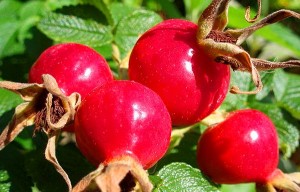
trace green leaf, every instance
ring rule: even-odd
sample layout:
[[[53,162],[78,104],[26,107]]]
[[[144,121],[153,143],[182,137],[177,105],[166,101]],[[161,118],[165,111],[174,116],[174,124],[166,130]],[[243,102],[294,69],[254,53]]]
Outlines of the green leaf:
[[[36,1],[29,1],[31,2],[26,2],[21,8],[19,13],[21,22],[22,22],[18,33],[18,39],[21,43],[22,42],[26,39],[32,38],[33,35],[31,31],[29,30],[33,27],[36,26],[41,17],[45,12],[46,9],[45,4],[44,2]]]
[[[187,164],[183,163],[181,163],[175,162],[177,163],[172,163],[162,168],[162,169],[155,175],[161,179],[156,178],[151,180],[157,183],[154,183],[155,187],[153,191],[156,192],[172,192],[176,191],[185,192],[193,192],[197,191],[210,192],[218,192],[219,190],[216,185],[207,180],[205,176],[201,173],[199,169],[196,169]]]
[[[18,13],[22,5],[20,2],[12,0],[4,0],[0,2],[0,11],[1,15],[0,20],[0,58],[23,52],[24,51],[24,47],[17,42],[17,32],[21,24],[16,13]]]
[[[231,111],[239,109],[248,108],[249,104],[252,100],[250,99],[260,100],[265,99],[273,89],[273,85],[274,73],[266,72],[262,72],[260,73],[263,84],[263,88],[258,94],[252,95],[240,94],[236,94],[228,93],[223,103],[222,104],[221,108],[227,110],[227,111]],[[231,71],[231,86],[237,86],[242,90],[253,90],[255,89],[250,73],[246,72],[235,71]]]
[[[17,19],[17,15],[16,13],[18,12],[22,5],[23,4],[18,1],[14,0],[4,0],[0,1],[0,14],[1,12],[0,22],[5,21],[11,20],[15,20]]]
[[[250,106],[252,108],[258,109],[268,115],[271,119],[275,126],[276,127],[279,138],[279,145],[280,149],[285,157],[287,158],[291,156],[291,154],[295,151],[299,144],[299,132],[297,128],[298,126],[299,128],[299,123],[294,119],[286,112],[280,108],[275,104],[268,104],[264,103],[252,102]]]
[[[23,51],[22,47],[20,47],[20,44],[16,41],[17,37],[17,33],[18,29],[20,26],[20,22],[18,21],[8,21],[0,24],[0,58],[1,58],[15,54]]]
[[[248,98],[248,95],[242,94],[244,95],[238,94],[227,93],[226,97],[222,104],[221,108],[226,110],[229,111],[235,110],[237,109],[246,108],[248,104],[247,102]],[[239,87],[242,90],[250,90],[251,85],[252,81],[250,76],[249,73],[244,72],[234,71],[231,70],[231,80],[230,85]]]
[[[196,133],[196,131],[192,131],[185,133],[183,138],[180,139],[176,145],[178,145],[174,148],[171,148],[168,152],[150,171],[150,172],[154,172],[158,169],[161,169],[164,165],[169,164],[173,162],[183,162],[195,167],[197,166],[196,153],[196,146],[200,136],[200,133]]]
[[[38,151],[34,151],[27,154],[26,162],[25,163],[28,174],[36,185],[40,191],[50,192],[57,191],[67,191],[67,187],[63,179],[56,171],[52,165],[45,159],[44,155],[44,151],[40,150],[36,150]]]
[[[61,1],[53,0],[49,0],[45,3],[47,3],[47,7],[51,8],[50,9],[50,10],[54,10],[59,9],[65,6],[71,6],[78,5],[80,1],[78,0],[65,0]]]
[[[102,25],[101,24],[91,20],[84,20],[75,16],[71,16],[60,14],[50,12],[46,16],[42,18],[37,27],[50,38],[56,41],[61,42],[75,42],[85,44],[94,47],[98,47],[102,46],[111,42],[113,37],[111,33],[111,27]]]
[[[105,4],[103,0],[80,0],[84,3],[89,4],[94,6],[98,9],[105,15],[108,22],[111,26],[114,26],[114,22],[111,12],[109,10],[108,6]]]
[[[155,1],[159,6],[160,4],[161,9],[163,10],[161,10],[165,15],[166,13],[167,18],[181,18],[182,16],[179,10],[178,11],[178,6],[175,5],[174,2],[167,0],[163,1],[159,0],[155,0]],[[157,5],[156,6],[157,8]]]
[[[265,27],[254,33],[264,38],[265,39],[278,44],[281,46],[288,48],[290,50],[295,54],[300,57],[300,38],[293,32],[288,28],[279,23],[277,23]],[[236,28],[244,28],[248,26],[250,25],[248,24],[244,18],[245,11],[245,7],[233,7],[231,6],[229,10],[229,21],[228,25],[231,27]]]
[[[199,18],[199,17],[202,12],[211,2],[211,0],[184,0],[185,7],[186,13],[186,17],[190,20],[194,22],[197,22]]]
[[[37,1],[29,1],[24,4],[20,10],[19,15],[21,20],[25,20],[29,18],[34,17],[38,15],[41,15],[46,12],[45,11],[46,9],[45,2]]]
[[[156,24],[162,21],[162,19],[159,15],[154,12],[145,10],[139,10],[135,11],[131,14],[121,20],[118,25],[116,30],[115,41],[118,46],[123,54],[124,55],[131,50],[140,35],[144,33],[147,30]]]
[[[9,180],[9,172],[8,174],[7,170],[0,169],[0,191],[3,192],[9,191],[11,184],[11,182]]]
[[[40,191],[48,192],[61,191],[67,191],[67,186],[61,175],[57,173],[53,165],[48,162],[45,158],[44,153],[44,148],[40,148],[39,150],[35,150],[27,154],[26,168],[28,173],[32,178],[34,182]],[[94,169],[81,154],[78,149],[74,144],[69,144],[64,146],[57,145],[57,158],[60,164],[68,174],[71,181],[74,186],[77,182]]]
[[[263,89],[257,94],[255,94],[255,98],[258,100],[262,100],[262,99],[266,98],[273,89],[273,85],[274,77],[275,73],[274,72],[270,72],[266,71],[268,72],[260,72],[261,79],[263,83]],[[251,84],[254,90],[254,88],[253,83],[251,81]]]
[[[68,6],[73,6],[81,4],[87,4],[91,5],[95,7],[102,12],[105,16],[109,24],[112,26],[114,25],[114,21],[113,20],[112,15],[109,10],[108,7],[103,0],[66,0],[62,1],[50,0],[47,3],[47,5],[52,9],[50,10],[54,10]]]
[[[22,102],[22,99],[16,94],[10,91],[4,89],[0,89],[0,116],[1,116],[6,112],[11,110],[16,107],[16,106]]]
[[[112,3],[109,7],[111,14],[115,24],[118,24],[120,20],[129,15],[135,10],[135,8],[124,4],[122,3]]]
[[[94,47],[95,50],[100,53],[103,57],[107,59],[112,57],[112,50],[113,52],[111,44],[106,44],[100,47]]]
[[[229,185],[222,185],[222,186],[220,190],[223,192],[253,192],[257,191],[255,189],[255,184],[253,183],[248,184],[247,182],[247,184],[243,184]]]
[[[23,155],[14,144],[11,144],[7,146],[7,147],[0,151],[0,160],[1,158],[0,165],[0,191],[3,192],[17,192],[22,191],[27,192],[31,192],[31,188],[32,184],[30,179],[27,175],[25,168],[24,163],[25,160]]]
[[[32,26],[36,25],[38,18],[36,18],[36,14],[41,12],[43,4],[42,2],[30,2],[22,4],[18,2],[14,1],[2,1],[0,4],[0,11],[3,15],[1,13],[0,22],[0,58],[17,54],[21,54],[25,51],[25,47],[24,40],[26,38],[31,37],[29,30]]]
[[[274,92],[276,100],[278,104],[279,105],[291,113],[295,118],[300,119],[300,76],[298,75],[283,72],[282,70],[277,70],[275,74],[274,81]]]

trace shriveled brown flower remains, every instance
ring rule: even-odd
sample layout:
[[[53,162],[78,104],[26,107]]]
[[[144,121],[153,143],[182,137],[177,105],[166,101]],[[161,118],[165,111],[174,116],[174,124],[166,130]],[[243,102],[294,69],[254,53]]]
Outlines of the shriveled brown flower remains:
[[[208,54],[212,56],[218,62],[230,65],[233,70],[246,71],[251,73],[253,81],[256,87],[256,89],[252,91],[243,91],[234,85],[229,92],[235,93],[254,94],[260,92],[263,86],[259,72],[260,71],[278,68],[293,67],[300,67],[300,60],[292,60],[284,62],[273,62],[256,58],[252,58],[240,45],[252,34],[257,30],[267,25],[275,23],[290,17],[294,17],[300,20],[300,14],[292,11],[283,9],[275,12],[267,16],[258,22],[257,21],[260,16],[261,8],[261,0],[258,0],[258,11],[256,16],[252,19],[250,17],[250,7],[246,9],[245,17],[247,21],[251,23],[255,22],[255,24],[243,29],[225,29],[228,22],[228,7],[230,0],[213,0],[211,4],[204,10],[198,21],[198,27],[197,38],[198,44],[202,47],[204,47]]]
[[[143,167],[133,158],[129,156],[122,156],[116,158],[112,160],[108,163],[101,163],[98,168],[87,175],[80,180],[73,188],[72,192],[100,191],[105,192],[127,192],[131,191],[142,192],[150,192],[153,190],[153,186],[149,179],[147,171],[143,169]]]
[[[43,130],[47,133],[49,134],[52,130],[47,123],[47,117],[46,119],[47,109],[47,108],[44,102],[39,111],[38,109],[34,122],[35,127],[34,134],[39,131]],[[50,121],[53,123],[57,123],[61,117],[62,117],[65,112],[65,109],[63,108],[61,100],[58,97],[54,96],[52,101],[53,105],[51,106],[50,113]]]
[[[45,158],[52,163],[58,172],[62,175],[66,182],[70,192],[72,188],[70,180],[65,172],[58,162],[55,153],[56,140],[60,133],[61,129],[74,120],[75,111],[82,99],[78,93],[74,93],[67,97],[59,88],[55,79],[50,75],[43,75],[43,84],[27,83],[18,83],[7,81],[0,81],[0,87],[14,92],[20,95],[24,102],[15,108],[15,112],[10,123],[4,129],[0,136],[0,151],[8,144],[13,141],[24,128],[28,126],[35,125],[34,135],[38,131],[43,130],[48,137],[48,142],[45,151]]]

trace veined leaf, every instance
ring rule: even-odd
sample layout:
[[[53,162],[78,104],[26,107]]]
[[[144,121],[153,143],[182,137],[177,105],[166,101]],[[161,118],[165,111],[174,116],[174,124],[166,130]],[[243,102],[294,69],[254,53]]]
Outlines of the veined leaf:
[[[23,48],[17,41],[17,32],[20,26],[20,22],[18,21],[10,21],[0,24],[0,58],[4,58],[3,57],[12,55],[17,53],[21,53],[23,51],[22,47]]]
[[[38,1],[29,1],[25,3],[20,10],[20,14],[19,12],[20,18],[21,20],[25,20],[31,17],[34,17],[38,15],[42,15],[46,10],[46,6],[44,2]]]
[[[65,6],[73,6],[79,4],[80,1],[78,0],[65,0],[61,1],[53,0],[49,0],[46,2],[48,7],[52,10],[60,9],[61,8]]]
[[[45,3],[43,2],[37,1],[22,3],[13,0],[9,1],[0,1],[0,10],[1,14],[0,21],[0,57],[5,57],[13,55],[20,54],[24,53],[25,49],[25,44],[24,40],[30,37],[32,37],[32,33],[29,29],[37,24],[39,17],[44,10],[45,12]]]
[[[112,3],[111,5],[110,3],[109,9],[110,11],[115,24],[119,23],[120,20],[129,15],[137,9],[135,8],[122,3]]]
[[[16,20],[17,18],[16,12],[18,12],[22,5],[23,4],[18,1],[14,0],[4,0],[0,1],[0,13],[1,11],[0,23],[4,21],[12,20]]]
[[[84,20],[77,17],[60,14],[50,12],[46,16],[42,18],[37,27],[50,38],[56,41],[61,42],[75,42],[85,44],[94,47],[99,47],[103,45],[107,44],[111,42],[113,37],[111,33],[111,27],[102,25],[94,21],[88,20]]]
[[[94,6],[98,9],[105,15],[108,22],[111,26],[114,26],[114,21],[111,13],[108,8],[108,7],[103,0],[80,0],[84,3],[89,4]]]
[[[11,110],[19,104],[21,103],[22,99],[16,94],[10,91],[4,89],[0,89],[0,116],[1,116],[6,112]]]
[[[255,97],[256,100],[261,100],[265,98],[271,91],[273,88],[273,84],[274,72],[260,72],[261,77],[263,84],[263,88],[259,93],[255,95],[235,94],[228,93],[221,107],[226,110],[230,111],[249,107],[249,99]],[[236,85],[234,86],[238,86],[241,90],[255,90],[254,86],[250,73],[237,71],[231,71],[231,86]]]
[[[277,103],[282,107],[291,113],[295,118],[300,119],[300,77],[299,75],[291,74],[283,72],[283,70],[277,70],[275,74],[274,83],[274,92]]]
[[[187,164],[183,163],[172,163],[165,166],[151,179],[155,186],[153,192],[172,192],[176,191],[185,192],[193,192],[197,191],[202,192],[200,191],[207,192],[220,192],[216,185],[207,180],[205,176],[199,170],[194,168]]]
[[[224,101],[221,106],[221,108],[226,109],[224,110],[230,111],[242,108],[246,108],[247,107],[247,103],[248,95],[243,95],[228,93]],[[231,71],[231,78],[230,85],[233,86],[233,85],[238,87],[242,90],[250,90],[251,78],[249,74],[250,73],[235,71]]]
[[[140,34],[141,35],[142,34],[147,30],[156,24],[162,21],[162,19],[159,15],[154,12],[145,10],[138,10],[136,11],[135,11],[131,14],[121,20],[118,25],[116,30],[115,41],[118,46],[121,50],[123,54],[125,54],[130,51],[136,42]]]
[[[109,10],[108,7],[103,0],[65,0],[63,1],[49,0],[47,3],[51,10],[54,10],[65,7],[66,6],[75,6],[81,4],[87,4],[91,5],[95,7],[102,12],[105,16],[109,24],[112,26],[114,25],[114,21],[113,20],[112,15]]]
[[[0,58],[18,53],[21,53],[23,50],[19,43],[15,41],[18,39],[17,38],[17,34],[18,28],[19,28],[21,23],[20,23],[16,14],[20,9],[22,5],[20,2],[13,0],[2,0],[4,1],[0,1],[0,11],[1,15],[0,20]]]

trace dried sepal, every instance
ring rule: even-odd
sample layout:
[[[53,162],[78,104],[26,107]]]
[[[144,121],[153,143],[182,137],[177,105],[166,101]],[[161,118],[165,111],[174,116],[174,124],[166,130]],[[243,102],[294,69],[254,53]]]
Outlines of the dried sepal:
[[[299,192],[300,190],[300,185],[299,187],[300,181],[300,173],[296,173],[284,174],[281,170],[277,169],[274,174],[275,174],[274,178],[273,178],[269,181],[266,183],[256,183],[256,191],[259,192],[273,192],[282,191],[295,192]]]
[[[6,89],[10,91],[14,92],[20,96],[24,101],[31,101],[43,92],[44,88],[45,87],[41,84],[29,83],[20,83],[8,81],[0,81],[0,88]]]
[[[241,45],[246,39],[256,31],[261,28],[274,23],[279,22],[287,18],[292,17],[299,19],[300,19],[300,14],[296,12],[289,10],[282,9],[270,14],[258,22],[246,28],[242,29],[229,29],[224,32],[228,33],[237,39],[237,45]]]
[[[220,58],[228,57],[233,58],[231,59],[238,62],[236,63],[242,64],[247,70],[247,71],[251,73],[253,81],[256,87],[256,89],[252,91],[243,91],[238,88],[239,87],[233,86],[232,85],[231,91],[232,93],[239,94],[255,94],[262,90],[262,84],[260,76],[252,61],[250,56],[246,51],[239,47],[233,44],[224,42],[217,42],[212,39],[206,39],[198,43],[200,46],[208,48],[206,50],[210,55],[218,60]]]
[[[6,127],[5,127],[0,136],[0,150],[1,150],[7,145],[15,139],[23,130],[26,126],[29,126],[34,124],[34,118],[36,114],[35,111],[35,106],[30,103],[26,102],[27,103],[23,103],[16,107],[15,112],[15,113],[12,118],[12,119]]]
[[[228,4],[230,0],[213,0],[211,4],[204,10],[200,17],[198,21],[198,25],[199,27],[197,33],[197,37],[198,41],[201,41],[206,38],[213,29],[219,30],[222,31],[226,26],[228,22],[227,14],[228,10]]]
[[[45,158],[54,166],[56,170],[64,179],[68,187],[68,191],[71,191],[72,189],[72,185],[67,173],[64,170],[59,163],[56,157],[56,146],[57,138],[59,135],[59,131],[56,131],[49,134],[48,135],[48,142],[45,151]]]
[[[245,14],[245,18],[247,22],[252,23],[256,22],[260,17],[261,13],[261,0],[259,0],[257,1],[258,7],[258,9],[256,14],[252,20],[250,17],[251,8],[249,5],[246,9]]]
[[[0,151],[8,144],[15,139],[22,130],[27,126],[33,125],[35,116],[37,111],[37,107],[36,103],[43,91],[43,86],[36,84],[30,84],[16,83],[8,81],[0,81],[0,87],[11,91],[16,93],[21,96],[21,97],[25,102],[19,105],[15,108],[15,112],[9,124],[5,127],[0,136]]]
[[[46,104],[46,119],[47,123],[51,130],[60,130],[68,124],[66,123],[73,121],[74,119],[75,113],[75,109],[79,106],[80,102],[80,95],[76,93],[71,94],[70,96],[60,100],[61,101],[64,112],[64,114],[55,122],[52,121],[52,117],[51,116],[55,115],[52,113],[53,105],[53,95],[49,93],[47,97]]]
[[[269,15],[251,26],[244,29],[233,29],[224,30],[227,24],[228,16],[227,16],[229,0],[213,0],[211,4],[204,10],[198,21],[197,40],[198,44],[204,51],[218,62],[228,64],[235,70],[246,71],[250,73],[256,88],[252,91],[245,91],[241,90],[236,86],[232,86],[230,92],[237,94],[255,94],[262,90],[263,85],[260,77],[259,70],[267,70],[276,68],[293,67],[299,67],[299,61],[294,60],[285,62],[271,62],[259,59],[253,58],[243,49],[240,46],[253,32],[267,25],[278,22],[289,17],[300,18],[300,14],[289,10],[280,10]],[[250,17],[250,8],[246,9],[245,17],[248,22],[254,22],[259,18],[261,10],[261,0],[258,0],[258,10],[256,15],[252,20]]]
[[[113,192],[130,191],[135,191],[152,192],[153,186],[148,177],[147,171],[143,169],[141,165],[137,161],[131,157],[127,156],[122,156],[122,157],[114,159],[107,164],[101,164],[97,169],[86,176],[80,181],[76,185],[71,192],[75,192],[92,191],[98,189],[103,192],[108,192],[115,191]]]
[[[263,59],[251,58],[251,60],[253,64],[258,71],[264,71],[271,70],[279,68],[296,67],[300,67],[300,60],[291,60],[283,62],[276,62],[264,60]],[[249,68],[244,66],[237,60],[231,57],[219,56],[215,58],[215,61],[221,63],[225,64],[230,65],[233,70],[246,71],[247,71],[249,72]]]
[[[4,148],[8,144],[13,141],[16,136],[26,127],[35,124],[35,129],[34,134],[38,131],[43,130],[48,137],[48,143],[45,152],[45,158],[52,163],[58,172],[62,175],[68,186],[70,192],[72,188],[70,180],[67,174],[60,165],[56,157],[55,149],[57,137],[60,135],[61,129],[74,120],[75,112],[81,101],[80,93],[73,93],[69,96],[66,96],[60,89],[55,79],[50,75],[46,74],[42,76],[43,80],[43,84],[22,83],[18,83],[6,81],[0,81],[0,88],[4,88],[19,94],[24,101],[25,102],[16,107],[15,112],[11,121],[3,131],[0,136],[0,150]]]

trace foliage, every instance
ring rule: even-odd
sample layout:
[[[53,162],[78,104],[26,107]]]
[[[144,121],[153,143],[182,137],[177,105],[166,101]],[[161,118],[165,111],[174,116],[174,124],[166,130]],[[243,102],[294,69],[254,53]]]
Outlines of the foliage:
[[[118,61],[124,59],[140,35],[148,29],[166,18],[178,17],[196,21],[200,13],[208,5],[209,1],[201,1],[191,0],[177,1],[167,0],[163,1],[155,0],[140,1],[136,0],[125,0],[121,2],[116,0],[53,0],[41,1],[29,0],[25,1],[11,0],[1,0],[0,5],[0,79],[26,82],[29,68],[43,50],[53,44],[64,42],[76,42],[88,45],[95,49],[107,59],[117,79],[118,77]],[[258,95],[235,95],[229,94],[220,109],[230,111],[243,108],[256,108],[266,113],[274,122],[278,131],[282,158],[291,165],[292,169],[283,169],[289,171],[298,171],[299,159],[295,154],[299,148],[300,92],[300,76],[283,70],[262,73],[264,88]],[[32,138],[32,130],[29,126],[12,144],[0,152],[0,191],[65,191],[66,187],[63,180],[43,157],[43,147],[47,141],[41,133]],[[167,154],[157,165],[149,171],[151,179],[155,186],[155,191],[253,191],[253,184],[226,186],[218,186],[212,183],[196,168],[195,157],[195,148],[197,140],[205,126],[200,123],[189,129],[189,132],[173,138],[174,144]],[[299,32],[283,24],[274,24],[257,32],[243,45],[252,55],[273,60],[279,60],[289,58],[300,59],[300,43]],[[94,168],[85,160],[73,143],[70,144],[58,147],[58,159],[69,174],[73,184]],[[1,89],[0,94],[0,131],[2,131],[11,118],[14,109],[21,101],[17,95]],[[240,28],[249,25],[244,20],[244,7],[235,1],[229,11],[229,27]],[[252,89],[251,77],[247,73],[237,72],[232,72],[231,85],[238,85],[242,90]],[[289,5],[282,0],[277,0],[275,4],[279,8],[283,5],[296,10],[300,8],[296,1],[290,1]],[[273,9],[270,2],[268,8]],[[297,73],[296,69],[292,72]]]

